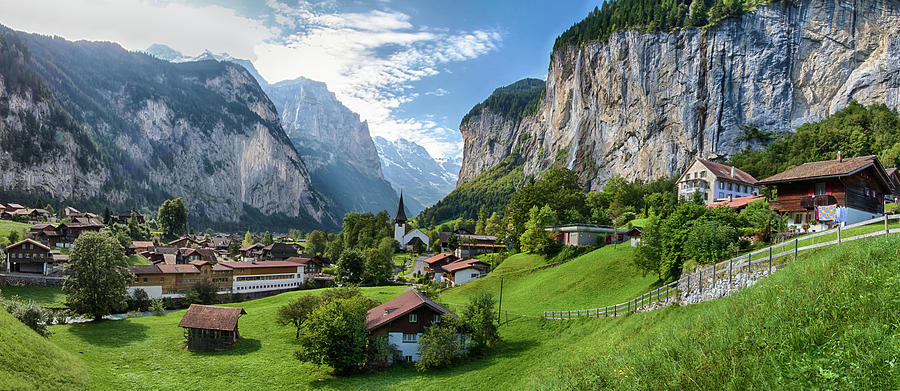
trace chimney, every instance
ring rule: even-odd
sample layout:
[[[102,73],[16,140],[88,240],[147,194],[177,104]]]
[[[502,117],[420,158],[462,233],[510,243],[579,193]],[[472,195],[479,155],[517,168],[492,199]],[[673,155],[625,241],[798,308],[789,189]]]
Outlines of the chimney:
[[[730,169],[730,174],[733,179],[735,176],[735,168],[733,165]]]
[[[837,162],[842,162],[842,155],[841,151],[838,151],[837,154],[837,159],[836,157]]]

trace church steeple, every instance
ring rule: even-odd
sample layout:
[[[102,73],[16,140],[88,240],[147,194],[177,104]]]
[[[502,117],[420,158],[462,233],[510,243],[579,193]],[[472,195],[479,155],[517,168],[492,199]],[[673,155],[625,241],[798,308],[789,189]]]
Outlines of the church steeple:
[[[406,217],[402,191],[401,192],[397,211],[395,214],[394,222],[399,224],[403,224],[407,221],[407,217]]]

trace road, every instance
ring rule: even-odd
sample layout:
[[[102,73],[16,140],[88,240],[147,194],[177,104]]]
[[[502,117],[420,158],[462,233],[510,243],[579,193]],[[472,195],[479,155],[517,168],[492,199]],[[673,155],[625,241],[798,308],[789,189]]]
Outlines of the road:
[[[418,257],[414,260],[414,266],[411,273],[406,275],[407,277],[411,277],[417,272],[424,274],[424,266],[425,268],[424,260],[430,257],[430,254],[426,254]]]

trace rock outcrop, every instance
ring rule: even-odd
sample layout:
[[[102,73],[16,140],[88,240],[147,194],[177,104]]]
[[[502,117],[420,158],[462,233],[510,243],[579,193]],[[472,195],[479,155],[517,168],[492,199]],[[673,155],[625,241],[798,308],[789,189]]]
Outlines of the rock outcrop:
[[[281,127],[276,109],[250,74],[238,65],[213,61],[173,64],[138,53],[131,53],[114,44],[66,40],[3,30],[5,37],[23,42],[28,49],[24,56],[30,84],[11,88],[3,80],[23,80],[17,72],[0,73],[0,100],[8,102],[0,135],[19,134],[22,140],[41,147],[32,149],[37,157],[16,156],[17,145],[5,143],[0,152],[0,190],[39,195],[48,199],[116,209],[134,208],[154,210],[164,199],[183,196],[195,226],[247,227],[250,215],[257,220],[275,217],[292,226],[336,228],[337,220],[312,186],[308,170]],[[33,99],[37,91],[46,91],[40,100]],[[35,118],[31,124],[13,118]]]
[[[690,29],[650,34],[633,31],[614,33],[607,41],[563,48],[552,53],[544,98],[537,113],[513,122],[485,109],[459,126],[466,144],[459,182],[471,179],[519,149],[527,176],[557,164],[574,169],[589,187],[597,189],[611,176],[618,174],[630,179],[652,179],[679,173],[696,157],[711,158],[727,157],[748,146],[759,147],[758,141],[743,139],[746,129],[754,128],[779,133],[790,132],[805,122],[817,121],[846,106],[852,99],[864,103],[881,102],[896,108],[900,103],[900,3],[892,0],[802,0],[793,5],[778,1],[705,29]]]
[[[459,161],[450,159],[434,159],[423,146],[402,138],[392,141],[379,137],[375,137],[374,141],[380,157],[385,176],[396,190],[405,193],[406,206],[411,215],[416,215],[426,207],[430,206],[442,199],[454,189],[459,168]]]

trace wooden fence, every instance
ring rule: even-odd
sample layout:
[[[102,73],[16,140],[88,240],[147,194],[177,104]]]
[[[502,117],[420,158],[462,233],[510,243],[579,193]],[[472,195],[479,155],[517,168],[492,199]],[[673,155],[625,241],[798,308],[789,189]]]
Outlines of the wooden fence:
[[[755,270],[770,273],[777,268],[797,259],[799,252],[838,244],[844,242],[896,233],[900,233],[900,228],[889,229],[889,220],[900,219],[900,214],[887,215],[869,220],[808,235],[790,240],[702,268],[692,273],[683,275],[680,279],[662,286],[626,302],[599,308],[579,310],[544,311],[543,319],[568,320],[583,317],[612,317],[635,312],[658,302],[665,303],[671,300],[677,300],[682,292],[689,292],[696,288],[701,294],[705,286],[709,288],[715,284],[717,280],[728,279],[730,287],[735,276]],[[884,221],[884,229],[848,237],[842,237],[842,231],[876,223]],[[814,239],[835,233],[835,239],[819,243]],[[785,256],[794,256],[782,262],[774,261]]]

